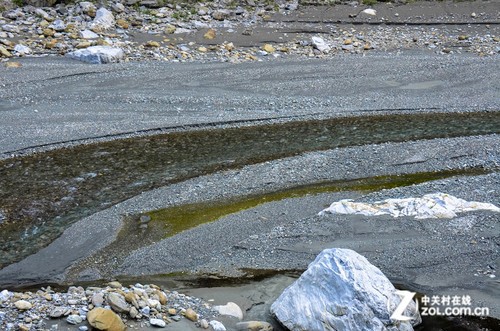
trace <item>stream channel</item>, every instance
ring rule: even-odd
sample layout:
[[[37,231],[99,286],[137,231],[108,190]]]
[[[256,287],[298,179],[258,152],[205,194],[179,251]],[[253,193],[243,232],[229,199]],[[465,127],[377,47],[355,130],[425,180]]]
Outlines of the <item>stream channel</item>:
[[[0,268],[16,262],[48,245],[74,222],[146,191],[214,172],[296,155],[306,152],[332,149],[340,147],[439,138],[500,134],[500,112],[439,113],[393,114],[348,117],[224,128],[202,126],[188,131],[174,131],[152,136],[144,136],[76,146],[0,160],[0,245]],[[176,206],[165,211],[152,211],[148,214],[154,221],[165,217],[163,213],[170,213],[167,218],[176,220],[168,223],[170,235],[205,222],[213,221],[222,216],[266,202],[314,193],[347,190],[372,191],[458,175],[476,174],[482,170],[468,169],[458,171],[453,170],[436,173],[425,173],[406,176],[389,176],[346,182],[315,183],[281,192],[269,192],[264,195],[201,207],[197,205]],[[198,279],[198,285],[189,283],[192,288],[218,285]],[[451,321],[433,320],[432,324],[455,325]],[[483,326],[498,325],[496,320],[486,319]],[[434,330],[427,321],[419,330]],[[193,221],[187,225],[186,219]],[[463,330],[456,325],[455,330]]]

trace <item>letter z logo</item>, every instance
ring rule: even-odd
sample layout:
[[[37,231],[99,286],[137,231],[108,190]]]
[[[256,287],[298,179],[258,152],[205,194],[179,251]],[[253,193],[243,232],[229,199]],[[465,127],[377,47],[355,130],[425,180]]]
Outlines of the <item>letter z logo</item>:
[[[416,293],[414,292],[407,291],[402,290],[398,290],[394,293],[403,298],[393,313],[390,317],[392,320],[407,321],[414,319],[414,317],[404,316],[403,314],[406,309],[412,301],[412,300]],[[390,300],[388,303],[389,305],[390,306]]]

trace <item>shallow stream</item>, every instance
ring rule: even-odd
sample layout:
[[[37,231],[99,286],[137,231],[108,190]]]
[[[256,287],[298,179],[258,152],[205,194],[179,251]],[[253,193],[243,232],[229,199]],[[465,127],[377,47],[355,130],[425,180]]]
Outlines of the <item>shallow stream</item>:
[[[376,143],[500,133],[500,112],[481,112],[477,113],[426,113],[349,117],[224,129],[201,129],[192,131],[167,133],[155,136],[139,137],[79,146],[0,161],[0,250],[0,267],[13,263],[37,251],[55,239],[73,222],[145,191],[190,178],[217,171],[299,154],[305,152]]]

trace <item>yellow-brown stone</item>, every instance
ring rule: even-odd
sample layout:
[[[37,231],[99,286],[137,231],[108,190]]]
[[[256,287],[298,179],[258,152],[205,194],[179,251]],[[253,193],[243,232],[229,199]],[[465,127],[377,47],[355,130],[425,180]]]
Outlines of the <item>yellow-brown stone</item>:
[[[119,316],[111,310],[102,308],[96,308],[90,311],[89,311],[87,315],[87,319],[90,325],[95,328],[99,330],[106,331],[123,331],[127,328]]]
[[[266,45],[262,46],[262,49],[268,53],[272,53],[275,52],[275,48],[270,44],[264,44]]]
[[[215,38],[216,36],[216,31],[214,29],[210,29],[204,34],[204,38],[207,39],[211,40]]]

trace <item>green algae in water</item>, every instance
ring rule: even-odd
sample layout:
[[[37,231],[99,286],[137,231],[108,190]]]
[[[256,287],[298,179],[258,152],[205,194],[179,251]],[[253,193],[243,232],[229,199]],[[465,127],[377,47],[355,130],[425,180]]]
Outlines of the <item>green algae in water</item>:
[[[255,207],[265,203],[287,199],[332,192],[351,191],[371,192],[380,190],[412,185],[434,180],[460,175],[474,175],[483,174],[487,172],[480,169],[470,169],[466,170],[452,170],[437,172],[431,172],[411,174],[379,176],[352,180],[342,180],[301,186],[281,191],[225,201],[196,203],[181,205],[153,211],[145,213],[151,217],[151,224],[158,230],[160,224],[164,224],[163,238],[169,237],[199,225],[212,222],[224,216]]]

